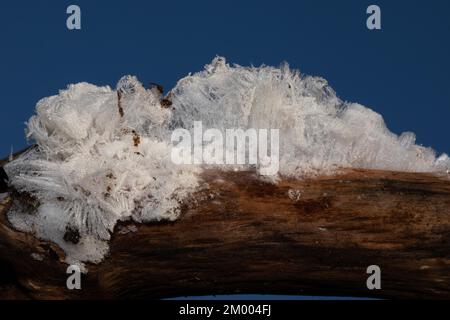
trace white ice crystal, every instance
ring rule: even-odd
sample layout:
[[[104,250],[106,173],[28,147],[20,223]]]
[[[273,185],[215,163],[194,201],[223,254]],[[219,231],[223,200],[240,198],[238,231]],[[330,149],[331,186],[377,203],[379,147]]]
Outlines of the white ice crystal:
[[[287,65],[277,68],[265,66],[257,68],[251,67],[229,66],[222,57],[218,57],[201,72],[180,80],[173,90],[174,111],[172,121],[178,126],[191,128],[193,121],[202,121],[204,127],[224,129],[231,128],[280,129],[280,175],[296,175],[331,172],[338,167],[351,167],[421,172],[430,172],[443,170],[450,167],[450,158],[445,154],[436,159],[433,149],[415,145],[415,134],[409,131],[398,136],[387,129],[382,116],[370,109],[355,103],[347,103],[339,99],[324,79],[310,76],[301,77],[299,73],[289,69]]]
[[[27,192],[39,200],[41,207],[32,215],[14,209],[9,216],[11,221],[18,229],[32,232],[41,238],[54,241],[66,251],[68,264],[78,261],[99,262],[107,252],[107,241],[117,221],[131,219],[136,221],[173,220],[180,214],[179,203],[197,185],[196,169],[173,165],[170,160],[170,146],[165,137],[169,135],[168,124],[172,111],[161,108],[159,100],[150,90],[145,90],[134,77],[125,77],[119,81],[117,91],[84,83],[71,85],[57,96],[43,99],[37,104],[37,114],[28,121],[28,136],[37,142],[38,147],[27,152],[5,167],[12,183],[17,190]],[[80,243],[74,244],[63,239],[67,229],[79,231]],[[119,113],[119,104],[123,111]]]
[[[138,222],[177,219],[180,213],[180,202],[196,189],[201,165],[181,166],[171,163],[171,132],[177,128],[192,129],[194,121],[202,121],[204,128],[229,129],[233,128],[280,129],[280,176],[301,176],[313,174],[328,174],[341,167],[350,167],[422,172],[447,171],[450,167],[450,158],[445,154],[437,158],[433,150],[415,144],[415,134],[408,132],[398,136],[387,129],[382,117],[374,111],[358,104],[342,102],[323,78],[303,76],[284,65],[280,68],[229,66],[222,57],[216,57],[202,72],[182,78],[171,92],[173,104],[170,108],[162,108],[158,92],[147,90],[134,77],[126,76],[119,81],[116,90],[84,83],[71,85],[56,96],[43,99],[37,104],[36,113],[28,122],[27,135],[36,142],[37,146],[6,166],[11,185],[18,190],[33,195],[41,204],[34,214],[13,210],[9,215],[11,222],[19,229],[32,232],[41,238],[54,241],[67,252],[67,262],[100,262],[108,251],[107,242],[117,221],[133,219]],[[78,230],[81,237],[78,245],[63,240],[67,228]]]

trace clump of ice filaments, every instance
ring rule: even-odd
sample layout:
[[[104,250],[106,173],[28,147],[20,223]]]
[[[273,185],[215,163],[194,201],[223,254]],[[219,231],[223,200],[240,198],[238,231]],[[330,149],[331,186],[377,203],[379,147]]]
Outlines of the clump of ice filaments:
[[[409,131],[398,136],[387,129],[382,116],[370,109],[355,103],[348,103],[340,100],[324,79],[316,77],[301,77],[299,73],[291,70],[285,65],[279,68],[265,66],[257,68],[251,67],[229,66],[223,58],[217,57],[204,71],[180,80],[173,90],[174,109],[173,120],[177,125],[188,128],[192,126],[193,121],[203,121],[203,127],[224,129],[231,128],[280,129],[280,175],[297,175],[332,172],[336,167],[349,167],[421,172],[430,172],[443,170],[450,167],[450,158],[444,154],[437,159],[434,150],[415,144],[415,134]]]
[[[117,91],[121,93],[120,100],[116,91],[106,87],[98,87],[85,83],[71,85],[58,95],[41,100],[37,106],[37,114],[28,121],[28,136],[37,142],[37,146],[6,166],[11,183],[17,190],[31,194],[39,200],[40,206],[36,212],[32,214],[18,210],[10,211],[10,221],[20,230],[33,232],[41,238],[54,241],[67,252],[67,262],[85,261],[99,262],[108,251],[107,241],[117,221],[132,219],[136,221],[175,220],[180,213],[180,201],[197,186],[196,168],[173,165],[170,160],[170,145],[165,137],[170,134],[167,125],[171,117],[171,111],[161,108],[158,97],[151,90],[145,90],[134,77],[125,77],[119,81]],[[80,232],[80,242],[75,244],[63,240],[67,228]],[[123,113],[119,113],[119,100]]]
[[[174,220],[180,215],[179,203],[196,189],[201,166],[179,166],[171,163],[171,132],[177,128],[192,129],[194,121],[202,121],[204,129],[211,128],[222,130],[238,128],[280,129],[280,176],[301,176],[315,174],[328,174],[341,167],[367,168],[431,173],[450,169],[450,158],[445,154],[437,158],[433,150],[415,144],[415,135],[409,132],[398,136],[387,129],[381,116],[370,109],[358,104],[341,101],[323,78],[301,76],[287,67],[245,67],[228,65],[222,57],[216,57],[203,71],[181,79],[171,92],[172,108],[162,108],[158,94],[153,90],[147,90],[133,77],[128,76],[120,79],[116,90],[84,83],[71,85],[56,96],[43,99],[37,104],[36,113],[28,122],[27,135],[39,145],[5,167],[11,183],[16,189],[34,195],[41,202],[37,212],[31,215],[14,209],[10,214],[10,220],[19,229],[35,233],[39,237],[56,242],[67,252],[67,262],[81,261],[100,262],[108,250],[107,241],[117,221],[131,219],[141,222],[165,219]],[[69,244],[62,239],[67,227],[79,229],[80,244]],[[221,169],[229,169],[224,164]]]

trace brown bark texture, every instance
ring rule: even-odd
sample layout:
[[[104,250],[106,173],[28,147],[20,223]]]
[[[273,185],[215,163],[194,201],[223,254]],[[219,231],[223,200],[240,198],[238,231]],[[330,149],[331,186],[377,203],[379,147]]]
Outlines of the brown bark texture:
[[[88,264],[88,273],[82,276],[82,290],[68,290],[66,286],[67,275],[63,251],[55,245],[14,229],[8,221],[7,212],[15,196],[8,188],[10,195],[3,199],[0,206],[0,299],[96,299],[119,298],[162,298],[183,296],[242,293],[344,296],[406,299],[411,298],[450,299],[450,181],[448,177],[425,174],[351,169],[335,175],[310,179],[282,179],[276,183],[264,182],[252,172],[228,172],[208,170],[203,173],[203,187],[184,204],[181,217],[178,221],[142,224],[120,223],[113,234],[110,244],[110,253],[104,261],[98,265]],[[367,269],[372,264],[381,268],[381,290],[369,290],[366,285]],[[32,257],[34,253],[44,258],[39,261]]]

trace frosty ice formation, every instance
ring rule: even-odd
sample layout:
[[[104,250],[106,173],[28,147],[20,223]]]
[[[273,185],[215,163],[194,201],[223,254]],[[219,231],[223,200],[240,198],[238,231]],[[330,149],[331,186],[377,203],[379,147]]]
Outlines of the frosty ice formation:
[[[35,115],[28,121],[27,136],[36,142],[38,146],[6,166],[11,185],[19,191],[33,195],[40,203],[33,213],[17,204],[9,214],[9,219],[17,229],[33,233],[40,238],[55,242],[65,250],[67,263],[100,262],[108,252],[108,241],[116,222],[131,219],[137,222],[177,219],[180,213],[180,202],[195,190],[199,183],[200,165],[180,166],[170,162],[171,132],[177,128],[192,129],[194,121],[202,121],[205,127],[223,130],[233,128],[280,129],[280,163],[279,176],[300,176],[331,173],[341,167],[369,168],[417,172],[438,172],[450,169],[450,158],[444,154],[437,158],[433,150],[415,144],[415,134],[408,132],[398,136],[387,129],[381,116],[370,109],[358,104],[341,101],[323,78],[304,76],[289,69],[287,65],[277,68],[267,66],[253,67],[229,66],[222,57],[216,57],[203,71],[181,79],[171,93],[172,104],[170,108],[162,107],[158,93],[144,88],[135,77],[127,76],[120,79],[116,90],[85,83],[70,85],[56,96],[45,98],[38,102]],[[229,170],[225,164],[218,169]]]

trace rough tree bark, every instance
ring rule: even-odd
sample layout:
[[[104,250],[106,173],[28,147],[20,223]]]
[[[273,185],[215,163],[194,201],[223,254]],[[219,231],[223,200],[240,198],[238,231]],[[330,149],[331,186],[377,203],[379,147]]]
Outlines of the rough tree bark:
[[[193,295],[242,293],[332,295],[392,298],[450,298],[450,182],[447,177],[438,177],[433,175],[367,170],[346,170],[335,176],[304,180],[283,180],[275,184],[263,182],[250,172],[230,172],[208,171],[203,174],[204,188],[184,206],[181,218],[177,222],[153,223],[136,226],[138,231],[126,233],[131,223],[119,224],[112,237],[110,255],[100,265],[88,265],[89,273],[82,277],[82,290],[69,291],[66,287],[66,266],[63,262],[64,254],[57,246],[13,229],[5,216],[12,201],[10,196],[3,199],[0,208],[0,298],[64,299],[119,298],[158,298]],[[368,290],[366,285],[368,265],[378,265],[381,269],[382,290]],[[33,253],[39,253],[44,259],[39,261],[32,258]]]

